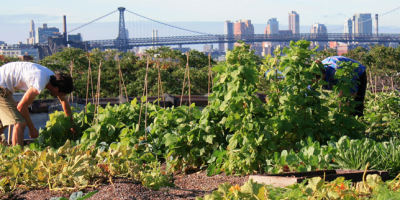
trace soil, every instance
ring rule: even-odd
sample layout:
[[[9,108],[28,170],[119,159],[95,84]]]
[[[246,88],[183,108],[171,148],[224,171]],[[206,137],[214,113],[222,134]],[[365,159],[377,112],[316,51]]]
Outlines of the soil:
[[[175,187],[163,187],[157,191],[149,189],[141,185],[141,183],[126,179],[114,179],[113,184],[105,182],[97,188],[93,189],[88,189],[85,194],[96,189],[98,192],[88,199],[92,200],[154,200],[160,199],[165,200],[188,199],[194,199],[197,197],[204,197],[205,194],[209,194],[214,190],[218,189],[218,185],[227,182],[233,185],[243,185],[248,180],[248,176],[227,176],[223,174],[211,176],[207,176],[205,170],[188,174],[174,174],[174,181]],[[40,199],[47,200],[53,197],[64,197],[69,198],[70,193],[56,192],[51,191],[48,189],[40,189],[36,190],[18,190],[1,197],[0,200],[24,200],[22,199],[35,200]]]

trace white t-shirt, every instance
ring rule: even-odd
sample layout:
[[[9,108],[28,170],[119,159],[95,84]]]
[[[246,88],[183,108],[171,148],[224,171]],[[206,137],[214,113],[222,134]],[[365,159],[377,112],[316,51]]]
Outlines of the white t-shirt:
[[[50,76],[55,74],[51,70],[41,65],[29,62],[12,62],[4,65],[0,67],[0,86],[9,89],[13,94],[16,90],[20,90],[27,91],[31,86],[37,89],[39,93],[43,91],[50,80]]]

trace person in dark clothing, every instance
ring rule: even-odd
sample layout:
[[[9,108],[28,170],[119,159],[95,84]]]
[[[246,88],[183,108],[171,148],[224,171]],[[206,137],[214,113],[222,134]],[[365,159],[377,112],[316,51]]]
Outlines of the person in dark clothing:
[[[358,67],[354,70],[355,74],[354,78],[352,79],[354,82],[354,88],[350,89],[351,94],[354,98],[357,103],[354,113],[351,113],[355,116],[359,116],[359,117],[363,116],[364,104],[365,95],[366,91],[367,84],[366,67],[358,62],[352,59],[342,56],[334,56],[323,59],[325,60],[320,62],[324,65],[323,81],[324,79],[328,84],[326,89],[330,89],[338,82],[334,78],[337,69],[341,67],[339,62],[344,62],[359,63]]]

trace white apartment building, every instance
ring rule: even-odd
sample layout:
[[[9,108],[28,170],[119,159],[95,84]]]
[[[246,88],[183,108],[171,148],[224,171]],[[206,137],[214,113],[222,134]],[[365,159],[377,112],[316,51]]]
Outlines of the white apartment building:
[[[38,49],[34,48],[27,48],[21,49],[19,45],[17,44],[9,45],[5,44],[1,44],[0,47],[0,55],[2,55],[5,57],[21,57],[25,55],[33,56],[32,57],[34,61],[34,62],[38,62],[39,58],[38,51]]]
[[[310,29],[310,33],[312,34],[312,37],[319,38],[323,38],[327,37],[327,29],[325,25],[324,24],[316,23],[315,24],[314,23]],[[327,45],[328,47],[328,42],[326,41],[316,41],[312,42],[314,46],[319,46],[319,49],[317,50],[321,50],[324,49]]]
[[[0,47],[0,55],[3,55],[5,57],[17,57],[21,55],[21,50],[18,45],[14,44],[14,45],[1,44]]]

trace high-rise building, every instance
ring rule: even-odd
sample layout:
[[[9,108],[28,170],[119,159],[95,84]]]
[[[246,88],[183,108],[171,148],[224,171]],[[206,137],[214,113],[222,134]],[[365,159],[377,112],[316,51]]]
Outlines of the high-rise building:
[[[32,45],[35,44],[35,27],[34,22],[35,21],[31,20],[30,27],[29,38],[27,39],[27,43],[28,45]]]
[[[38,28],[35,36],[35,43],[44,43],[48,42],[48,38],[51,37],[58,37],[60,34],[59,29],[54,27],[47,27],[47,24],[45,23],[44,22],[43,27]]]
[[[267,26],[265,30],[265,34],[279,34],[279,23],[276,18],[271,18],[273,19],[269,19],[267,23]]]
[[[352,28],[353,30],[352,19],[350,18],[347,20],[345,20],[344,25],[344,33],[347,34],[351,34],[353,33]]]
[[[233,37],[234,35],[234,23],[228,20],[226,22],[225,20],[224,27],[224,34],[228,36],[226,37]],[[228,50],[232,50],[234,46],[234,43],[226,43],[224,49],[226,53]]]
[[[239,20],[234,23],[234,31],[235,39],[239,40],[244,39],[252,39],[254,36],[254,27],[251,23],[251,20]],[[247,44],[254,45],[254,43],[253,43],[249,43]]]
[[[289,14],[289,30],[291,30],[293,34],[300,34],[300,25],[299,14],[296,13],[298,12],[292,11]]]
[[[125,29],[125,36],[127,40],[129,37],[129,33],[128,29]]]
[[[254,34],[254,27],[251,23],[251,20],[239,20],[234,23],[234,35],[251,36],[255,35]]]
[[[355,14],[354,14],[352,22],[353,26],[353,33],[356,34],[372,34],[372,22],[371,13],[357,13]]]
[[[265,28],[264,34],[270,35],[279,34],[279,23],[276,18],[272,18],[268,20],[266,30]],[[268,47],[275,46],[279,44],[279,42],[263,42],[262,46],[263,48]]]
[[[327,29],[325,25],[323,24],[315,23],[317,24],[315,24],[311,27],[310,32],[312,34],[325,34],[327,33]]]
[[[325,25],[323,24],[316,23],[311,27],[310,32],[312,34],[311,37],[319,38],[324,39],[327,35],[327,29]],[[328,41],[316,41],[312,43],[315,46],[319,46],[319,50],[321,50],[328,46]]]

